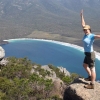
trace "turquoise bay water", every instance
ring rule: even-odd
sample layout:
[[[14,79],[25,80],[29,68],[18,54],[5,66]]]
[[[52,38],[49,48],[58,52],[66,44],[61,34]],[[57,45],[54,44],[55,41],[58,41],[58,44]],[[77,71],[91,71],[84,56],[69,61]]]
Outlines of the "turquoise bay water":
[[[77,73],[85,77],[87,76],[87,74],[82,66],[83,65],[84,53],[81,51],[80,51],[77,49],[71,47],[58,44],[50,42],[35,40],[11,40],[9,44],[3,45],[2,46],[5,50],[7,58],[8,57],[14,56],[18,58],[25,57],[26,57],[32,61],[33,62],[38,63],[36,64],[46,65],[51,64],[55,66],[60,66],[65,67],[68,71],[73,73]],[[100,73],[99,75],[100,69],[100,62],[97,58],[96,60],[96,68],[97,76],[97,80],[100,80]]]

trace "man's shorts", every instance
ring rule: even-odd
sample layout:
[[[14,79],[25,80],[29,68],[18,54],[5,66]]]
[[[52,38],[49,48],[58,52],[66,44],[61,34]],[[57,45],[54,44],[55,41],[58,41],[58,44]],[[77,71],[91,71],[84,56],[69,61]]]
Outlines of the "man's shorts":
[[[84,62],[86,65],[87,63],[90,68],[92,67],[95,67],[95,53],[93,52],[85,52],[85,55]]]

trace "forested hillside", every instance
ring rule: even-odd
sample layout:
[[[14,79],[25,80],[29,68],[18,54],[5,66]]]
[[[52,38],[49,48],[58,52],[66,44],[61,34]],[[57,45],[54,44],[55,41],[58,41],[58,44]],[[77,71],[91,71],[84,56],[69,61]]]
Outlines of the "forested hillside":
[[[81,45],[80,44],[82,43],[79,43],[82,36],[82,30],[80,20],[80,12],[82,8],[84,11],[84,16],[87,23],[88,24],[90,24],[92,28],[92,31],[96,33],[100,32],[100,9],[100,1],[98,0],[12,0],[0,0],[0,40],[12,38],[27,37],[37,38],[41,38],[41,34],[40,36],[39,32],[43,32],[41,33],[47,32],[47,34],[45,36],[43,33],[42,37],[43,35],[45,39],[51,39],[63,41]],[[54,35],[50,37],[48,36],[52,34]],[[34,35],[34,32],[36,32],[38,33]],[[98,42],[95,44],[99,45]]]

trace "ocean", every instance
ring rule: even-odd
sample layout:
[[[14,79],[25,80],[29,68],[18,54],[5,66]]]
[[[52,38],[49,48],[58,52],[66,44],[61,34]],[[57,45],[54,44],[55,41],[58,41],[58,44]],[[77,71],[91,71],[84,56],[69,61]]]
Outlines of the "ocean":
[[[84,77],[87,77],[87,74],[83,67],[83,63],[84,55],[83,48],[76,45],[71,44],[62,42],[49,40],[35,39],[11,39],[6,41],[9,41],[9,43],[1,46],[5,49],[6,55],[6,57],[11,57],[13,56],[19,58],[26,57],[32,61],[34,63],[36,63],[42,65],[46,65],[51,64],[57,67],[57,66],[61,66],[65,68],[70,72],[72,73],[76,73]],[[100,69],[100,59],[97,58],[100,58],[98,54],[97,56],[96,61],[96,67],[97,79],[95,80],[100,80],[100,73],[99,75]]]

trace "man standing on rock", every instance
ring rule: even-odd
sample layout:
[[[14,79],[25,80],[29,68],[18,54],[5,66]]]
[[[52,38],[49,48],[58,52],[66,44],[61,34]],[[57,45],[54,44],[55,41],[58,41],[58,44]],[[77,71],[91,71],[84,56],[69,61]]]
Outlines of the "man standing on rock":
[[[95,63],[95,53],[93,49],[93,45],[94,39],[100,38],[100,35],[96,35],[92,33],[91,34],[91,30],[90,26],[85,24],[85,21],[83,15],[83,11],[82,9],[80,16],[81,14],[81,22],[84,33],[85,33],[83,38],[84,50],[85,58],[84,59],[83,66],[87,72],[88,73],[88,77],[84,79],[87,81],[91,81],[90,84],[84,86],[85,88],[90,89],[94,89],[94,86],[96,78]]]

